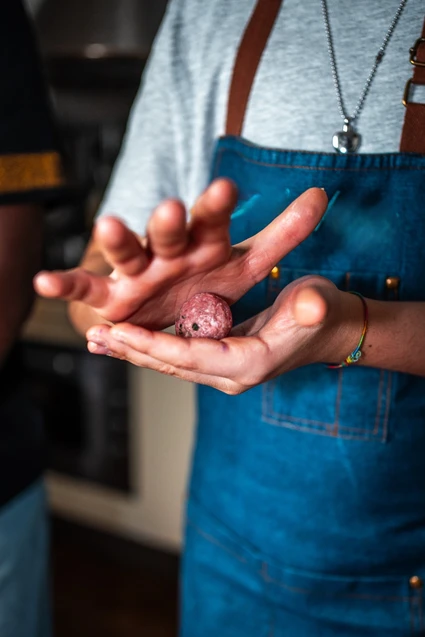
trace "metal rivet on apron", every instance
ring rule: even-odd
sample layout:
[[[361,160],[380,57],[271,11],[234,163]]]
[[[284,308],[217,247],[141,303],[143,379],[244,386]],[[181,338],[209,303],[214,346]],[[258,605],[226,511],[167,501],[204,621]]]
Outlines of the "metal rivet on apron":
[[[410,587],[414,589],[418,589],[422,588],[423,584],[423,582],[421,578],[417,576],[412,576],[409,581]]]
[[[395,276],[390,276],[385,279],[386,294],[387,300],[398,300],[399,290],[400,278]]]
[[[270,272],[270,277],[274,279],[278,279],[280,274],[280,271],[278,266],[274,266]]]
[[[394,290],[398,288],[400,282],[400,278],[398,277],[387,277],[386,281],[385,282],[386,288],[390,290]]]

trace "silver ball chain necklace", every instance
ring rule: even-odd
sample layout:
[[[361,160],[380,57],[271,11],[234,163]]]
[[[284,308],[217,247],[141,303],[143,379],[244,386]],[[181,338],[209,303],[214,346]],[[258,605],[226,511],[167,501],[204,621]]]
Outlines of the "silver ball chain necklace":
[[[355,108],[353,114],[349,116],[343,100],[333,41],[328,12],[327,0],[321,0],[323,17],[326,32],[331,69],[335,89],[340,113],[344,122],[342,131],[336,132],[333,137],[332,142],[334,149],[341,154],[355,153],[359,148],[361,141],[361,136],[353,126],[353,122],[358,119],[360,114],[363,109],[365,101],[378,68],[384,56],[386,49],[404,8],[408,0],[401,0],[399,5],[376,56],[372,67],[369,73]]]

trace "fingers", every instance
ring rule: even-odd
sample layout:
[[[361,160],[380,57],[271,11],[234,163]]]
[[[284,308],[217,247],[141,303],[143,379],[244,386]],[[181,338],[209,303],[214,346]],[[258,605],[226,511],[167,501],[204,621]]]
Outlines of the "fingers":
[[[227,245],[230,252],[229,226],[231,213],[236,203],[237,196],[235,187],[229,180],[221,179],[214,182],[198,199],[192,209],[190,223],[186,223],[186,214],[183,204],[175,200],[169,200],[159,205],[153,213],[148,225],[147,233],[150,251],[156,256],[166,259],[172,259],[183,255],[190,243],[207,246],[213,243],[223,243]]]
[[[143,272],[149,263],[149,259],[146,251],[144,250],[138,237],[118,219],[111,217],[100,218],[96,224],[94,230],[94,240],[101,251],[105,260],[109,263],[116,273],[125,276],[135,276]]]
[[[40,272],[34,279],[34,286],[37,293],[46,298],[60,298],[69,301],[81,301],[95,308],[100,308],[106,303],[109,295],[109,291],[108,278],[94,275],[78,267],[77,269],[63,272]]]
[[[156,209],[149,220],[147,232],[149,247],[152,253],[156,256],[166,259],[171,259],[179,256],[184,253],[189,240],[186,219],[186,214],[185,209],[182,203],[175,200],[169,200],[160,204]]]
[[[183,254],[190,242],[200,245],[223,242],[228,244],[230,251],[230,243],[228,230],[232,211],[236,203],[237,196],[235,187],[229,180],[221,179],[214,182],[197,200],[191,211],[191,219],[188,226],[186,222],[186,214],[183,206],[179,201],[170,200],[160,204],[154,212],[148,224],[148,234],[149,246],[154,255],[167,259],[174,258]]]
[[[250,248],[247,252],[248,266],[255,280],[260,281],[268,274],[272,267],[307,238],[316,227],[326,210],[327,204],[327,196],[321,188],[311,188],[298,197],[291,205],[263,230],[240,245],[243,249]]]
[[[256,383],[249,376],[252,371],[260,370],[262,361],[268,355],[267,346],[258,337],[247,337],[243,339],[227,338],[220,341],[209,339],[185,339],[163,332],[154,332],[126,323],[121,323],[106,331],[103,327],[90,329],[87,333],[87,341],[98,342],[100,338],[104,347],[114,350],[120,343],[135,350],[140,354],[152,357],[160,361],[163,365],[175,367],[185,371],[225,378],[238,382],[242,379],[247,385]]]
[[[190,242],[197,244],[209,244],[219,242],[226,242],[230,248],[228,229],[231,215],[237,199],[235,186],[228,180],[220,179],[213,183],[198,199],[191,212],[191,221],[188,226],[184,205],[176,200],[167,200],[157,207],[150,218],[147,229],[147,240],[150,252],[155,256],[165,259],[172,259],[184,254]],[[95,228],[94,239],[111,267],[122,275],[133,276],[142,273],[149,265],[149,255],[143,247],[139,238],[118,219],[111,217],[99,219]]]
[[[190,382],[209,386],[229,394],[236,394],[241,392],[238,386],[227,379],[215,376],[187,371],[173,366],[168,365],[154,358],[141,353],[136,350],[118,343],[112,351],[103,346],[92,342],[88,342],[88,350],[93,354],[106,355],[123,360],[142,368],[147,369]]]
[[[227,242],[230,248],[229,230],[230,218],[237,201],[237,191],[235,186],[230,180],[224,179],[218,179],[212,183],[202,195],[197,200],[191,211],[191,220],[190,225],[191,235],[196,244],[204,243],[208,244],[222,242]]]
[[[245,389],[229,379],[205,373],[190,371],[177,366],[173,366],[158,359],[143,353],[127,344],[115,340],[110,338],[110,328],[103,325],[98,325],[91,328],[87,333],[87,337],[93,340],[88,340],[87,346],[89,351],[94,354],[112,356],[129,362],[137,366],[148,369],[194,383],[206,385],[232,395],[238,394]]]

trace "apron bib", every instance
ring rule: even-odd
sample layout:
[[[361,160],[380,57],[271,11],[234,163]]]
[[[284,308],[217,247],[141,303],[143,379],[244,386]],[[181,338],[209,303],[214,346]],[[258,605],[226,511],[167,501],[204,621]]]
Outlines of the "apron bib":
[[[347,635],[422,635],[424,630],[422,579],[425,575],[425,378],[356,366],[335,370],[314,364],[290,372],[238,396],[228,396],[206,386],[198,389],[198,427],[190,490],[183,584],[182,636],[188,637],[216,635],[215,628],[224,636],[324,637]],[[425,301],[425,261],[422,251],[425,240],[425,154],[406,152],[388,154],[344,155],[277,150],[260,147],[239,137],[249,89],[241,90],[238,67],[246,49],[242,44],[235,67],[230,100],[227,130],[233,132],[217,141],[211,178],[228,177],[236,183],[240,196],[231,221],[231,243],[239,242],[260,231],[305,190],[314,186],[325,188],[330,204],[317,229],[232,308],[237,323],[269,307],[286,284],[307,274],[319,274],[333,281],[342,290],[354,290],[373,300]],[[259,13],[266,3],[260,0],[244,35],[257,26],[256,39],[263,48],[280,4],[273,0],[274,15],[258,27]],[[243,116],[236,119],[231,107],[235,85]]]

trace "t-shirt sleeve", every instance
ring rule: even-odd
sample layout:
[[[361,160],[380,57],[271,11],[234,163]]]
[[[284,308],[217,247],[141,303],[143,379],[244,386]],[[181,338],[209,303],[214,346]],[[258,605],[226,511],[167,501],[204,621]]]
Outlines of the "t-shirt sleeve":
[[[185,167],[184,146],[179,139],[179,131],[187,130],[187,123],[181,120],[184,116],[183,102],[189,97],[184,94],[184,85],[188,84],[183,56],[181,37],[182,0],[171,0],[160,28],[154,42],[150,56],[144,71],[140,87],[131,111],[122,148],[97,216],[113,215],[123,219],[133,231],[143,234],[149,217],[155,206],[165,198],[176,197],[184,200],[181,174]]]
[[[39,57],[33,26],[21,0],[3,0],[1,3],[2,15],[0,22],[0,72],[1,82],[0,105],[0,204],[25,201],[42,201],[56,194],[58,190],[63,187],[64,181],[59,145],[59,139],[50,108],[49,96]]]

